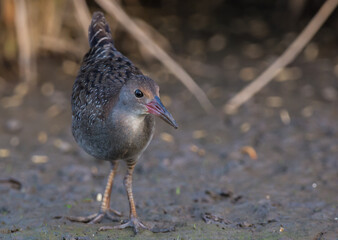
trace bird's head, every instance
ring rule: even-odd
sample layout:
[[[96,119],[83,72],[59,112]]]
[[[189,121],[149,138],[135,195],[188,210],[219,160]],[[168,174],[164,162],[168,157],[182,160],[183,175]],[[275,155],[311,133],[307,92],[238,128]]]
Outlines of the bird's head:
[[[142,115],[151,114],[159,117],[167,123],[174,127],[175,129],[179,127],[176,122],[168,110],[165,108],[160,99],[159,92],[159,86],[150,78],[142,75],[129,80],[126,83],[122,88],[120,94],[120,101],[127,110],[131,113],[137,115]]]

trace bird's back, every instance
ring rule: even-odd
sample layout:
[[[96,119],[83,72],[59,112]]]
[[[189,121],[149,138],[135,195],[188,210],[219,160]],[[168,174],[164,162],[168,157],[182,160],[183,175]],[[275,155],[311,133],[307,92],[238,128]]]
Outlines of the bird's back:
[[[89,44],[91,48],[84,58],[80,70],[73,86],[72,99],[72,109],[74,120],[80,120],[85,117],[89,119],[90,124],[97,120],[99,121],[105,119],[105,106],[114,104],[114,103],[118,97],[119,91],[128,79],[135,75],[142,74],[132,63],[129,59],[121,54],[114,46],[109,26],[101,12],[97,12],[93,14],[93,19],[89,28]]]
[[[124,56],[115,48],[108,24],[101,12],[95,12],[89,30],[89,41],[90,49],[84,58],[80,70],[73,86],[71,101],[72,109],[72,131],[75,138],[79,145],[90,154],[98,158],[113,158],[114,152],[112,141],[119,141],[117,133],[117,129],[107,123],[112,110],[118,99],[120,91],[124,84],[131,78],[137,75],[142,75],[141,71],[138,70],[128,58]],[[149,119],[146,126],[152,134],[153,119]]]

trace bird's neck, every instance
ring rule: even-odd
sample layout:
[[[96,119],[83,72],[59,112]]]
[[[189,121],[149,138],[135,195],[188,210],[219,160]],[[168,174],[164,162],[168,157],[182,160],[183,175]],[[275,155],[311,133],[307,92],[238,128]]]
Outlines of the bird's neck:
[[[122,124],[128,128],[128,130],[135,134],[138,132],[143,130],[144,125],[145,115],[139,115],[130,114],[126,115],[120,115]]]
[[[124,107],[119,108],[118,105],[111,114],[111,120],[113,125],[119,125],[132,133],[136,133],[142,129],[143,129],[145,123],[145,119],[146,115],[137,114],[129,111],[123,108]]]

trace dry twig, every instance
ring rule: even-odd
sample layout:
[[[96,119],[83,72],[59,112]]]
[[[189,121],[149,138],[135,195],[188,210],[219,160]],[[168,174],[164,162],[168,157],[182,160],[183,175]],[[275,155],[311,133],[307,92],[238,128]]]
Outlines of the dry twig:
[[[62,14],[59,14],[60,10],[61,7],[63,7],[63,1],[57,1],[59,2],[53,1],[45,1],[44,4],[45,4],[43,14],[43,18],[45,22],[44,30],[43,31],[46,35],[51,36],[59,36],[60,32],[61,32],[62,22],[63,19]]]
[[[294,41],[285,51],[279,58],[250,84],[243,89],[227,102],[224,108],[225,112],[229,114],[235,113],[240,106],[251,98],[255,94],[259,91],[266,85],[288,64],[295,59],[295,58],[318,31],[337,6],[338,4],[338,0],[327,0],[305,28]]]
[[[55,52],[64,54],[64,53],[68,52],[73,54],[80,59],[83,57],[83,52],[84,54],[85,49],[83,49],[70,39],[60,38],[49,36],[44,36],[44,35],[40,37],[41,41],[40,48]]]
[[[187,72],[176,62],[155,42],[146,34],[135,23],[123,10],[115,1],[103,0],[95,0],[99,5],[109,13],[115,17],[118,22],[125,27],[128,32],[135,37],[135,39],[141,43],[148,51],[172,72],[189,90],[196,98],[204,109],[205,111],[210,112],[214,111],[214,108],[210,101],[202,89],[198,86]]]
[[[32,39],[29,32],[28,20],[27,9],[25,0],[15,0],[15,8],[16,14],[15,14],[17,38],[19,50],[19,59],[20,77],[28,82],[36,81],[36,74],[37,74],[36,70],[35,55],[32,47],[31,40]]]
[[[90,12],[86,3],[85,0],[73,0],[73,2],[76,12],[76,16],[77,20],[81,25],[85,33],[87,34],[88,30],[88,25],[89,27],[91,19],[90,14]]]

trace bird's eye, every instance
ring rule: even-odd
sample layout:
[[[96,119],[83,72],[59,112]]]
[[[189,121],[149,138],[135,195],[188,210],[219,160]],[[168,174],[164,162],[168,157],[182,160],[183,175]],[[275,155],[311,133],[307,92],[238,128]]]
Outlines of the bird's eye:
[[[135,95],[138,99],[139,98],[143,97],[143,92],[141,90],[137,89],[135,91]]]

